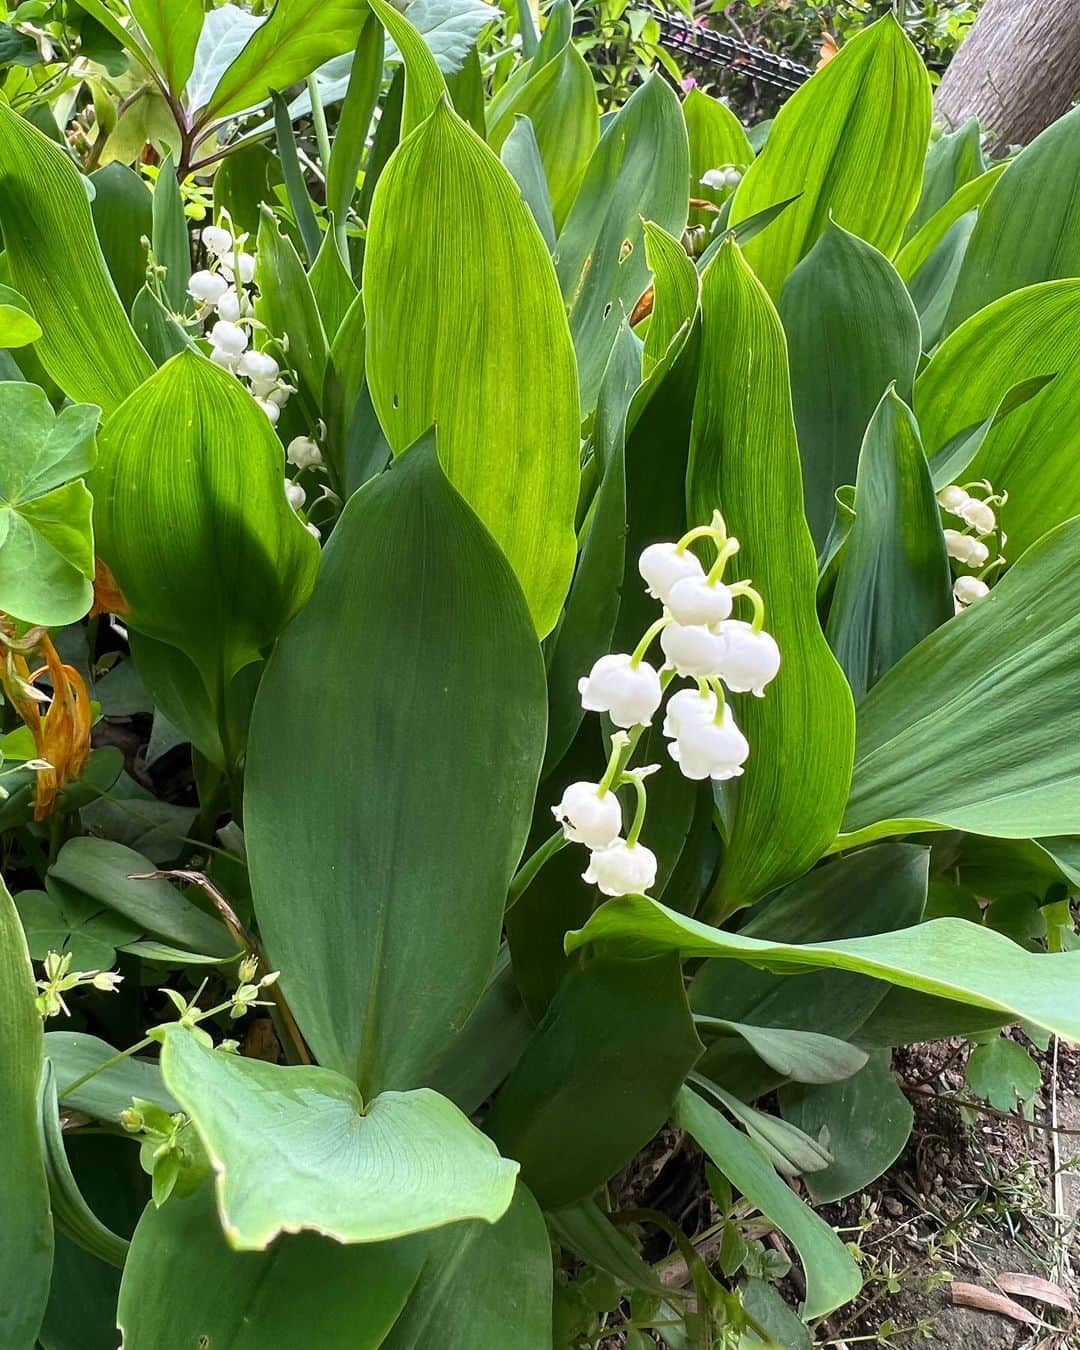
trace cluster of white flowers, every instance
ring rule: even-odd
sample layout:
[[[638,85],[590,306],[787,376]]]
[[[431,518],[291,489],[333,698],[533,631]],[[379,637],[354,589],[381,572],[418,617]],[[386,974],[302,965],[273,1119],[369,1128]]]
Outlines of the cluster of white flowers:
[[[1007,493],[996,494],[986,480],[965,485],[950,484],[937,494],[938,503],[944,511],[963,521],[965,529],[945,528],[944,534],[948,556],[979,575],[964,573],[956,577],[953,589],[954,601],[957,612],[989,594],[988,576],[1006,561],[999,551],[1005,546],[1006,536],[1001,531],[994,508],[1007,501]],[[996,536],[998,556],[990,562],[991,548],[985,541],[988,536]],[[971,489],[979,489],[984,495],[975,495]]]
[[[207,252],[209,267],[193,273],[188,284],[188,293],[199,304],[199,319],[216,318],[206,335],[211,347],[210,360],[246,380],[252,396],[273,425],[277,424],[282,409],[295,389],[282,376],[278,361],[268,353],[251,347],[252,332],[256,325],[251,288],[255,276],[256,258],[244,250],[247,234],[235,235],[222,225],[209,225],[202,230],[201,237]]]
[[[701,177],[699,181],[703,187],[716,191],[727,189],[733,190],[739,186],[743,175],[742,169],[734,165],[728,165],[707,170]]]
[[[607,768],[600,782],[574,782],[553,811],[566,840],[586,845],[592,852],[583,878],[611,896],[645,892],[656,881],[656,856],[639,840],[648,801],[644,781],[659,765],[630,770],[627,765],[639,738],[660,707],[666,688],[677,675],[694,679],[697,687],[680,690],[669,699],[662,728],[671,758],[688,779],[722,781],[740,776],[750,748],[726,701],[725,691],[761,695],[780,667],[780,653],[774,638],[764,630],[764,602],[749,581],[723,582],[725,567],[739,550],[739,541],[729,535],[718,511],[709,525],[692,529],[678,541],[652,544],[640,554],[639,569],[650,594],[664,605],[662,616],[649,627],[633,652],[602,655],[578,684],[584,710],[607,714],[617,727]],[[616,790],[625,783],[634,786],[638,804],[630,830],[622,837],[622,809]],[[716,560],[707,572],[689,546],[697,539],[710,539],[716,550]],[[666,661],[658,670],[644,658],[657,636]],[[740,597],[752,604],[752,622],[730,617]]]

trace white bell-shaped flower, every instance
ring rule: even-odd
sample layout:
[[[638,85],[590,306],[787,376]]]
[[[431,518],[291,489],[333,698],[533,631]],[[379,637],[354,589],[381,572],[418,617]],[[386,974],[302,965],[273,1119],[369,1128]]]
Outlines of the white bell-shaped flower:
[[[723,640],[704,625],[683,625],[673,621],[662,630],[660,640],[667,661],[682,677],[707,678],[718,674],[725,649]]]
[[[689,577],[705,578],[701,563],[689,549],[679,552],[675,543],[664,542],[646,546],[639,558],[639,572],[646,582],[649,595],[665,603],[672,588],[679,580]]]
[[[584,844],[591,849],[604,849],[618,839],[622,825],[622,810],[616,794],[610,790],[601,791],[599,783],[583,781],[570,784],[564,792],[560,804],[551,808],[556,820],[562,827],[565,838],[570,841]]]
[[[730,589],[720,580],[710,581],[702,576],[689,576],[681,579],[672,586],[667,598],[667,608],[680,625],[713,625],[727,619],[732,611],[733,601]]]
[[[212,346],[231,355],[238,357],[243,354],[248,345],[249,339],[247,334],[240,326],[225,320],[219,320],[213,326],[209,335],[209,340]]]
[[[989,593],[989,588],[986,582],[974,576],[965,575],[957,578],[954,584],[953,591],[954,598],[958,606],[962,608],[974,603],[986,597]]]
[[[235,374],[239,356],[217,347],[212,347],[209,354],[210,361],[216,365]]]
[[[233,236],[226,228],[211,225],[203,228],[201,232],[201,239],[208,252],[215,256],[220,257],[227,253],[233,246]]]
[[[996,527],[996,517],[992,508],[987,503],[971,497],[958,513],[963,520],[972,527],[982,536],[993,532]]]
[[[619,839],[609,846],[591,853],[588,867],[582,876],[585,881],[598,887],[603,894],[614,897],[630,894],[643,894],[656,883],[657,861],[652,851],[640,843],[630,844],[626,840]]]
[[[629,654],[609,654],[600,658],[593,666],[588,676],[580,679],[578,685],[582,706],[587,711],[608,713],[613,723],[622,728],[649,724],[662,699],[662,691],[658,673],[648,662],[642,661],[635,667]]]
[[[969,537],[969,542],[967,564],[974,568],[980,567],[988,561],[990,549],[981,540]]]
[[[702,721],[708,722],[714,719],[717,708],[717,699],[714,692],[707,690],[703,692],[696,688],[680,690],[670,697],[666,705],[664,722],[662,730],[665,737],[677,738],[685,728]]]
[[[320,466],[323,462],[322,454],[317,444],[312,438],[301,435],[292,439],[286,449],[286,460],[300,471],[310,467]]]
[[[270,391],[265,396],[267,401],[276,405],[280,408],[284,407],[293,392],[292,387],[279,381],[278,381]]]
[[[942,508],[950,513],[959,515],[971,499],[966,490],[956,484],[952,484],[939,491],[937,495],[937,501]]]
[[[234,273],[238,266],[239,279],[242,284],[250,284],[254,279],[256,263],[254,255],[242,251],[239,255],[230,252],[222,257],[219,264],[222,272],[230,281],[235,281]]]
[[[708,169],[701,175],[700,182],[703,187],[713,190],[721,190],[727,187],[727,170],[722,168]]]
[[[243,353],[238,364],[238,370],[241,375],[251,379],[276,380],[280,372],[279,366],[276,360],[266,352],[254,350],[248,350]]]
[[[228,287],[227,282],[224,277],[208,270],[202,270],[194,272],[188,282],[187,291],[190,296],[201,304],[216,305]]]
[[[228,286],[214,303],[215,308],[220,319],[235,323],[240,318],[244,308],[242,304],[240,296],[235,287]],[[223,282],[225,278],[220,278]]]
[[[751,692],[758,697],[763,696],[765,686],[776,676],[780,665],[780,651],[774,638],[765,631],[754,632],[751,624],[741,620],[727,620],[717,630],[723,649],[717,672],[732,692]]]
[[[261,399],[256,398],[255,401],[257,406],[262,410],[269,420],[272,425],[276,425],[280,416],[280,409],[277,404]]]
[[[306,494],[304,489],[298,482],[285,478],[284,485],[286,498],[294,511],[302,509],[306,501]]]
[[[966,565],[976,567],[982,566],[989,558],[989,549],[981,540],[954,530],[946,529],[944,534],[948,555]]]
[[[705,697],[697,696],[701,705],[711,699],[713,710],[711,718],[696,715],[679,719],[677,730],[668,747],[672,759],[678,764],[683,775],[692,780],[710,778],[715,781],[722,781],[740,776],[749,753],[749,744],[736,724],[729,705],[724,704],[717,721],[715,694]]]

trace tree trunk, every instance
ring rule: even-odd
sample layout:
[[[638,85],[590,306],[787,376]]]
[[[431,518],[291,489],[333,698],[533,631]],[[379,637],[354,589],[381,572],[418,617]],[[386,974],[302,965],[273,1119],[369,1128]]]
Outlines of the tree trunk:
[[[937,118],[953,129],[973,115],[995,137],[995,149],[1002,152],[1008,145],[1028,143],[1067,110],[1080,89],[1080,0],[985,0],[975,23],[943,76],[934,101]]]

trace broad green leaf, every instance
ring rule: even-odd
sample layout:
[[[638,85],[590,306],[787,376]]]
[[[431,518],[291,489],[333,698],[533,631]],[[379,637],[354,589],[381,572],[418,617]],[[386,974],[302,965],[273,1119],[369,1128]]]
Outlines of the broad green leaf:
[[[319,550],[283,497],[281,447],[265,417],[236,379],[192,350],[172,358],[112,415],[99,444],[99,462],[92,479],[98,552],[108,564],[130,605],[129,624],[139,632],[179,648],[197,665],[220,721],[232,675],[259,656],[305,601],[313,584]]]
[[[854,731],[851,694],[821,632],[816,611],[816,570],[813,545],[801,512],[802,491],[783,330],[768,295],[733,242],[727,242],[707,269],[702,284],[703,339],[687,482],[688,518],[704,524],[718,508],[742,548],[734,565],[764,596],[767,628],[781,647],[781,669],[763,699],[738,695],[732,700],[736,719],[752,747],[744,776],[738,780],[735,815],[718,881],[706,905],[713,915],[736,909],[808,868],[821,854],[838,825],[847,796]]]
[[[366,0],[278,0],[266,20],[251,32],[242,48],[221,75],[201,115],[200,122],[244,111],[266,101],[271,90],[280,90],[308,75],[328,59],[354,48],[368,6]]]
[[[182,94],[193,70],[196,50],[204,20],[203,0],[128,0],[130,10],[155,56],[171,92],[178,97]]]
[[[910,284],[945,238],[951,228],[964,216],[982,206],[997,180],[1009,165],[1010,161],[1003,161],[962,186],[939,207],[904,244],[895,258],[896,269],[905,282]]]
[[[4,882],[0,879],[0,1058],[4,1067],[0,1079],[0,1112],[4,1121],[5,1165],[0,1171],[0,1208],[3,1214],[4,1240],[0,1266],[0,1341],[12,1350],[32,1350],[47,1302],[53,1253],[53,1233],[38,1121],[38,1091],[43,1059],[42,1020],[34,1004],[35,988],[32,968],[16,910]]]
[[[326,200],[328,212],[339,225],[344,222],[353,197],[374,109],[381,89],[383,69],[384,41],[382,23],[371,13],[363,20],[353,57],[347,91],[343,101],[326,172]]]
[[[1080,519],[1074,519],[1050,531],[1005,574],[989,596],[930,635],[904,657],[875,688],[860,707],[852,788],[841,838],[845,846],[884,834],[943,828],[1009,838],[1028,838],[1074,831],[1080,806],[1080,617],[1073,599],[1076,570],[1080,563]],[[1016,715],[1024,707],[1037,709],[1037,715]]]
[[[121,1112],[130,1106],[133,1096],[151,1101],[171,1113],[179,1110],[178,1103],[164,1087],[158,1063],[138,1057],[128,1057],[98,1072],[83,1085],[69,1093],[64,1090],[90,1070],[96,1068],[119,1053],[112,1046],[96,1037],[82,1032],[50,1031],[45,1034],[44,1051],[53,1066],[59,1099],[63,1105],[97,1119],[119,1123]]]
[[[519,1181],[510,1208],[496,1224],[468,1223],[444,1227],[423,1239],[428,1256],[407,1306],[382,1346],[384,1350],[480,1350],[506,1345],[509,1333],[515,1350],[548,1350],[552,1345],[552,1266],[550,1242],[542,1214],[526,1188]]]
[[[780,1089],[779,1100],[783,1116],[826,1147],[835,1159],[828,1167],[805,1175],[804,1182],[814,1201],[820,1204],[834,1201],[863,1190],[887,1170],[903,1150],[912,1131],[913,1111],[891,1072],[889,1052],[876,1052],[859,1072],[844,1081],[823,1085],[788,1084]]]
[[[30,624],[58,625],[74,622],[87,613],[93,599],[94,548],[91,518],[92,500],[81,478],[93,465],[99,408],[88,405],[70,405],[56,416],[44,391],[38,385],[0,381],[0,423],[5,431],[0,446],[0,610]]]
[[[525,840],[544,743],[545,695],[541,657],[519,587],[490,537],[441,472],[431,435],[351,498],[330,539],[313,599],[278,644],[261,684],[252,723],[246,782],[246,845],[261,932],[302,1029],[319,1062],[356,1078],[367,1097],[383,1087],[415,1086],[465,1021],[495,964],[507,888]],[[303,924],[296,924],[296,895],[313,896]]]
[[[223,1236],[208,1185],[189,1197],[173,1197],[161,1208],[148,1204],[135,1231],[121,1284],[117,1317],[124,1345],[132,1350],[179,1350],[202,1345],[218,1350],[265,1350],[269,1346],[301,1346],[309,1343],[316,1326],[320,1350],[377,1350],[398,1318],[416,1281],[425,1253],[422,1242],[408,1241],[346,1245],[308,1232],[284,1237],[266,1252],[233,1251]]]
[[[559,1208],[585,1198],[623,1167],[663,1124],[678,1088],[702,1051],[688,1012],[679,962],[668,958],[646,963],[594,961],[574,970],[564,981],[520,1061],[495,1100],[484,1125],[503,1152],[521,1162],[523,1178],[545,1208]]]
[[[694,1021],[699,1034],[717,1031],[741,1037],[768,1066],[781,1075],[797,1083],[834,1083],[850,1077],[867,1063],[867,1053],[840,1039],[812,1031],[756,1025],[699,1016]]]
[[[399,148],[382,174],[373,201],[364,268],[369,388],[378,418],[396,455],[437,423],[440,455],[448,476],[494,536],[522,585],[538,632],[543,636],[554,627],[569,585],[575,554],[573,523],[579,475],[579,399],[573,347],[552,263],[537,227],[512,178],[492,152],[443,102]]]
[[[965,1069],[965,1078],[972,1091],[998,1110],[1013,1111],[1020,1104],[1031,1101],[1041,1085],[1040,1067],[1023,1046],[1008,1037],[996,1036],[984,1044],[978,1045],[970,1054]]]
[[[401,123],[402,140],[429,118],[447,92],[444,78],[431,52],[414,26],[389,0],[370,0],[370,6],[399,50],[406,74],[404,101]]]
[[[677,336],[695,315],[700,295],[700,281],[692,260],[676,237],[650,220],[644,223],[644,245],[649,269],[653,275],[653,305],[645,338],[642,359],[643,373],[647,378],[663,359]]]
[[[1008,535],[1006,555],[1011,561],[1050,528],[1080,511],[1080,480],[1070,471],[1080,450],[1080,326],[1075,322],[1080,292],[1079,280],[1060,280],[1029,287],[998,299],[960,325],[939,347],[917,382],[914,407],[931,460],[958,434],[995,414],[1004,396],[1021,382],[1054,375],[1048,386],[989,429],[965,476],[969,480],[986,478],[1011,498],[998,514]]]
[[[982,151],[982,133],[977,118],[971,117],[957,131],[943,134],[932,140],[924,163],[922,187],[917,205],[906,226],[904,238],[906,244],[938,210],[969,182],[983,174],[987,168]]]
[[[731,225],[800,191],[802,195],[766,233],[747,245],[747,256],[770,293],[778,297],[784,279],[824,231],[830,218],[891,256],[900,243],[905,226],[918,200],[931,119],[931,84],[920,57],[891,12],[856,35],[779,109],[764,147],[736,190],[731,213]]]
[[[47,891],[20,891],[16,898],[16,905],[24,930],[31,958],[43,961],[49,951],[70,955],[74,969],[91,970],[105,969],[116,964],[116,947],[130,943],[140,938],[140,930],[117,916],[101,909],[95,902],[52,881],[46,881]]]
[[[702,182],[702,176],[710,170],[732,166],[745,172],[755,156],[741,123],[726,104],[696,88],[692,88],[683,100],[682,109],[689,140],[690,196],[718,206],[732,196],[732,189],[710,187]],[[696,207],[691,214],[691,223],[709,225],[716,219],[716,212]]]
[[[343,1243],[379,1242],[472,1218],[494,1223],[511,1203],[518,1169],[448,1101],[429,1089],[384,1093],[365,1102],[353,1084],[330,1069],[270,1064],[209,1048],[191,1031],[174,1024],[163,1029],[161,1062],[164,1081],[193,1121],[215,1171],[218,1212],[227,1241],[236,1251],[264,1251],[278,1234],[312,1230]]]
[[[1074,109],[1056,121],[1020,153],[994,187],[981,210],[966,254],[946,322],[946,332],[995,300],[1033,284],[1080,275],[1080,121],[1080,110]]]
[[[962,264],[965,252],[977,219],[977,210],[970,210],[949,226],[940,242],[907,284],[910,295],[919,317],[923,346],[928,351],[933,350],[940,340],[946,314]]]
[[[587,168],[579,190],[558,239],[554,257],[577,354],[583,417],[593,409],[609,354],[620,327],[651,280],[643,239],[643,220],[648,220],[678,237],[687,221],[689,164],[686,132],[676,95],[661,75],[653,75],[610,120]]]
[[[1080,1039],[1080,951],[1036,955],[994,931],[960,919],[944,918],[873,936],[803,944],[770,942],[711,927],[639,895],[606,902],[581,930],[566,934],[568,952],[594,942],[605,956],[640,960],[675,951],[686,957],[724,957],[772,969],[797,967],[832,968],[871,975],[898,986],[1007,1014],[1073,1040]]]
[[[802,1314],[807,1320],[821,1317],[856,1296],[863,1282],[854,1260],[830,1226],[803,1203],[773,1169],[758,1146],[749,1140],[716,1109],[687,1087],[678,1094],[674,1116],[677,1125],[692,1135],[724,1176],[792,1241],[798,1252],[805,1272],[806,1294]]]
[[[921,350],[919,322],[912,301],[895,269],[877,249],[830,221],[818,241],[785,281],[779,305],[789,350],[793,407],[802,464],[806,514],[817,552],[821,553],[833,519],[836,488],[854,482],[861,448],[870,420],[890,384],[895,384],[898,397],[909,404]]]
[[[875,411],[863,441],[856,480],[855,516],[841,559],[826,630],[829,642],[850,683],[857,705],[886,672],[916,644],[953,616],[952,580],[941,524],[941,517],[915,419],[907,405],[890,386]]]
[[[251,142],[242,145],[228,155],[217,170],[213,180],[213,201],[215,218],[227,211],[238,231],[256,235],[260,224],[260,208],[263,203],[278,200],[278,190],[285,185],[279,160],[263,143]],[[222,11],[213,9],[211,16]]]
[[[227,957],[236,954],[236,945],[221,920],[198,908],[166,879],[131,879],[156,871],[151,861],[128,847],[110,840],[86,836],[71,839],[61,849],[48,875],[123,916],[144,932],[155,934],[178,947],[209,955]]]
[[[540,230],[549,251],[555,251],[556,234],[549,190],[535,132],[530,119],[522,114],[516,114],[512,128],[501,145],[500,158],[514,179]]]
[[[177,313],[183,313],[188,304],[187,287],[191,272],[191,265],[187,218],[185,214],[183,200],[172,157],[166,156],[154,186],[152,208],[152,247],[156,263],[165,268],[164,288],[170,308]],[[199,4],[200,23],[202,11]]]
[[[19,292],[7,286],[0,285],[0,348],[8,349],[23,347],[40,339],[42,331],[32,313],[28,302]]]
[[[573,9],[568,0],[559,0],[551,8],[540,44],[529,65],[519,67],[495,97],[488,109],[488,141],[497,153],[514,126],[516,117],[523,114],[531,120],[547,179],[556,229],[562,229],[599,139],[599,117],[592,73],[572,39]]]
[[[185,89],[185,104],[194,111],[205,106],[227,68],[237,59],[254,32],[266,22],[265,16],[256,15],[236,4],[226,3],[211,8],[205,17],[194,54],[193,68]]]
[[[49,374],[72,400],[97,404],[108,414],[152,372],[154,366],[140,344],[124,312],[98,244],[85,183],[69,156],[5,103],[0,103],[0,218],[11,282],[25,297],[44,334],[33,349]]]

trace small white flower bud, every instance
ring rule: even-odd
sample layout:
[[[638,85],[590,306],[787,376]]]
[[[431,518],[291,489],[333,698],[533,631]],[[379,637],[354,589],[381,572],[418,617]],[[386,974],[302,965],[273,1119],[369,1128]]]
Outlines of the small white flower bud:
[[[208,252],[215,256],[220,257],[228,252],[233,246],[233,237],[228,230],[218,226],[211,225],[204,228],[201,232],[201,239]]]
[[[692,780],[710,778],[715,781],[722,781],[741,776],[744,764],[749,754],[749,744],[735,722],[729,706],[725,704],[720,713],[720,721],[716,719],[716,696],[709,694],[714,711],[711,717],[692,716],[678,719],[675,734],[668,747],[672,759],[678,764],[683,775]],[[697,696],[700,704],[707,700]],[[666,721],[665,733],[670,735]]]
[[[584,844],[591,849],[600,849],[610,846],[619,836],[622,825],[622,810],[616,794],[609,789],[600,794],[599,784],[592,782],[575,782],[567,787],[559,804],[551,808],[555,819],[562,827],[565,838],[570,841]]]
[[[105,992],[115,992],[124,979],[117,971],[99,971],[94,974],[91,983],[95,989]]]
[[[996,527],[996,517],[992,508],[984,502],[971,498],[958,513],[965,522],[971,526],[981,535],[990,534]]]
[[[989,587],[985,582],[974,576],[965,575],[957,578],[953,588],[954,599],[959,607],[963,608],[984,598],[989,594]]]
[[[667,662],[681,675],[700,679],[720,674],[720,664],[725,650],[723,640],[703,625],[683,625],[673,621],[661,631],[660,640]]]
[[[960,514],[963,508],[971,499],[968,493],[958,485],[952,484],[939,491],[937,495],[937,501],[942,508],[952,514]]]
[[[234,268],[238,261],[239,279],[242,284],[250,284],[254,278],[256,262],[254,255],[242,251],[238,256],[230,252],[223,256],[220,261],[221,270],[230,281],[234,281]]]
[[[705,577],[692,576],[682,578],[671,587],[667,600],[667,608],[680,625],[712,625],[727,619],[732,611],[733,600],[729,588],[720,581],[710,583]]]
[[[950,528],[946,528],[943,532],[948,556],[963,563],[967,563],[970,543],[974,542],[972,537]]]
[[[272,425],[276,425],[280,416],[280,409],[277,404],[261,399],[256,398],[255,401],[257,406],[262,410],[269,420]]]
[[[222,292],[219,299],[214,302],[214,306],[220,319],[235,323],[241,317],[242,309],[241,299],[235,288],[230,286]]]
[[[227,290],[227,283],[224,277],[207,270],[201,270],[192,274],[188,282],[187,291],[192,298],[203,304],[216,305]]]
[[[212,347],[209,356],[211,362],[235,374],[239,356],[216,347]]]
[[[967,561],[968,565],[974,568],[980,567],[987,562],[989,555],[989,548],[982,541],[969,536],[968,556]]]
[[[703,187],[715,191],[722,190],[727,187],[727,170],[720,167],[708,170],[701,175],[700,182]]]
[[[244,352],[240,359],[238,366],[239,374],[250,379],[271,380],[276,380],[280,369],[275,359],[267,353],[254,350],[249,350]]]
[[[219,320],[213,326],[209,335],[209,340],[212,346],[238,358],[246,349],[249,341],[247,333],[237,325],[225,320]]]
[[[639,843],[632,845],[621,839],[605,848],[592,852],[583,879],[588,883],[596,885],[604,895],[619,896],[630,894],[642,894],[656,883],[657,861],[651,850]]]
[[[253,395],[258,398],[266,398],[278,387],[279,379],[275,376],[266,378],[254,377],[250,379],[250,389]]]
[[[301,435],[291,440],[286,450],[286,458],[299,472],[307,468],[321,465],[323,461],[321,452],[316,442],[312,438]]]
[[[279,408],[284,407],[294,390],[289,385],[278,382],[265,397],[270,402],[276,404]]]
[[[741,181],[743,175],[741,170],[735,166],[729,166],[725,172],[725,186],[730,189],[734,189],[738,187]]]
[[[756,697],[763,697],[764,688],[777,674],[780,664],[780,652],[774,638],[763,630],[755,634],[751,624],[740,620],[729,620],[718,626],[718,634],[723,644],[723,651],[717,672],[732,692],[753,692]]]
[[[307,522],[305,525],[305,530],[317,540],[321,540],[322,537],[320,529],[312,522]]]
[[[284,480],[285,494],[287,499],[294,512],[302,509],[306,501],[306,494],[304,488],[298,483],[287,478]]]
[[[641,553],[638,566],[640,574],[646,582],[649,595],[666,603],[671,588],[682,578],[694,576],[703,577],[704,571],[697,557],[688,549],[679,554],[675,543],[666,542],[650,545]]]
[[[608,654],[598,659],[588,676],[579,679],[578,686],[583,708],[587,711],[608,713],[616,726],[627,728],[636,725],[648,725],[663,699],[658,672],[647,662],[642,660],[635,668],[629,654]]]

